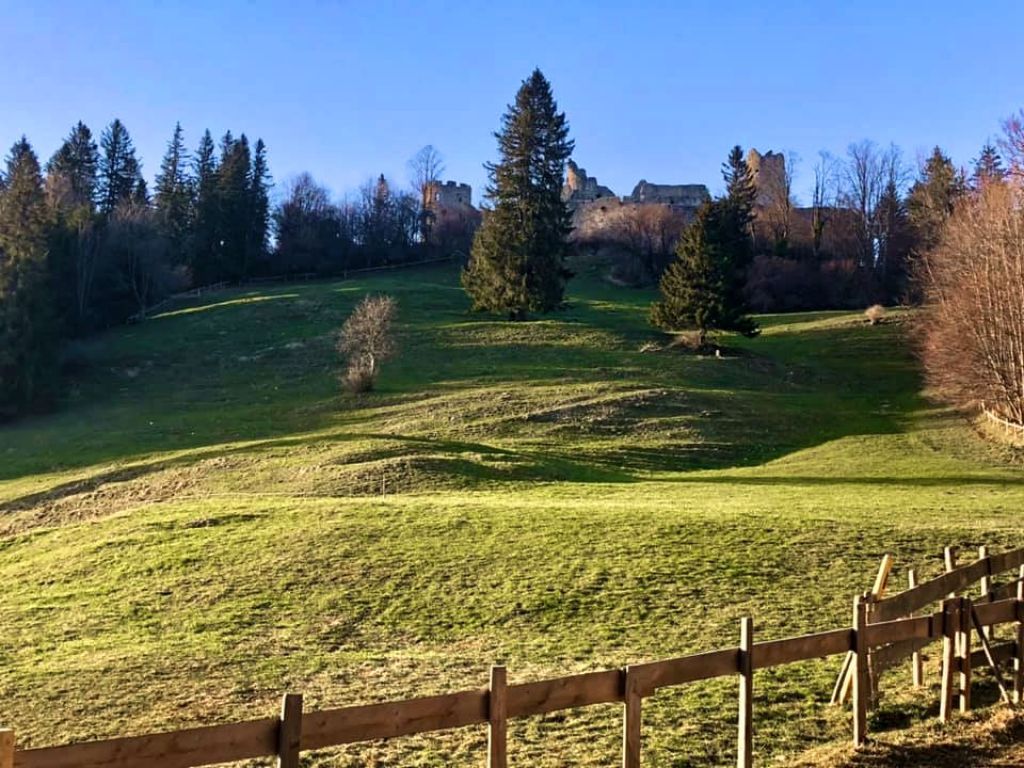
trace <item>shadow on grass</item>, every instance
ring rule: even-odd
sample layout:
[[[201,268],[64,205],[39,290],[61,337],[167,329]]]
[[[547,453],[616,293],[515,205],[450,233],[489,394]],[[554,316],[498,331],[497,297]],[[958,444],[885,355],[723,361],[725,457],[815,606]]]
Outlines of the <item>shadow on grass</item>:
[[[983,723],[953,734],[948,738],[928,732],[909,743],[891,743],[871,745],[863,751],[855,753],[846,760],[838,764],[835,768],[963,768],[967,766],[1018,766],[1024,764],[1024,720],[1017,716],[990,726]]]
[[[351,421],[332,440],[378,437],[400,442],[435,455],[437,471],[472,482],[495,480],[602,482],[631,482],[641,474],[749,467],[846,436],[902,433],[910,413],[920,406],[917,376],[902,345],[893,352],[895,335],[846,326],[770,335],[759,341],[737,341],[737,358],[720,364],[670,352],[640,356],[631,338],[648,334],[643,301],[584,283],[577,288],[577,308],[546,320],[552,343],[509,344],[502,334],[510,326],[479,315],[479,325],[451,295],[458,288],[427,282],[423,278],[453,279],[454,272],[428,270],[340,284],[273,287],[264,297],[252,290],[210,297],[218,321],[210,326],[200,312],[164,318],[108,335],[93,378],[87,417],[74,409],[0,430],[0,456],[7,438],[14,456],[0,468],[0,481],[51,471],[64,471],[111,462],[144,460],[145,454],[172,450],[193,451],[192,455],[121,468],[7,502],[0,511],[22,507],[44,498],[86,492],[106,483],[125,482],[173,466],[238,452],[324,441],[324,436],[286,437],[341,426],[331,383],[331,365],[315,355],[275,352],[262,367],[242,375],[234,356],[265,345],[272,334],[276,344],[330,333],[342,311],[364,291],[385,290],[401,297],[406,349],[391,370],[393,391],[379,393],[375,409],[359,404],[366,427],[395,405],[415,407],[444,392],[471,393],[477,388],[610,384],[623,383],[636,388],[670,388],[687,401],[661,414],[657,402],[628,415],[610,432],[580,430],[546,434],[535,424],[509,421],[510,414],[494,413],[510,448],[463,440],[403,435],[354,434]],[[156,352],[173,370],[121,391],[101,377],[103,365],[131,366],[139,356],[151,358]],[[663,435],[656,447],[634,444],[634,430],[662,428],[643,424],[643,419],[690,416],[694,439],[674,441]],[[760,484],[835,483],[843,478],[721,478],[717,482]],[[453,333],[477,334],[487,327],[485,343],[452,350],[444,344]],[[581,328],[612,334],[617,341],[603,348],[571,335]],[[523,467],[487,468],[465,455],[505,456]],[[346,299],[322,315],[291,304],[315,306],[344,291]],[[849,478],[848,483],[907,482],[897,478]],[[433,432],[435,428],[419,416],[415,431]],[[911,480],[917,484],[938,484],[956,479]],[[109,432],[101,428],[109,414],[116,418]],[[220,451],[218,443],[250,443]],[[867,361],[885,359],[874,373]],[[207,362],[227,354],[219,368]],[[819,315],[793,317],[810,323]],[[264,376],[274,387],[257,386]]]

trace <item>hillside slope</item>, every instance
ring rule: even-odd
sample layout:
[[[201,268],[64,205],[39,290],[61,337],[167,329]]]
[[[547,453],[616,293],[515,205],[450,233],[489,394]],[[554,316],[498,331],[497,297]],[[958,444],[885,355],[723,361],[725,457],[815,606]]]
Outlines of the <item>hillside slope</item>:
[[[850,597],[867,586],[883,551],[934,573],[943,544],[1021,546],[1024,481],[1016,458],[983,445],[959,419],[923,401],[899,321],[868,328],[857,315],[827,313],[766,317],[761,339],[731,341],[733,352],[720,359],[641,349],[658,338],[644,322],[650,295],[608,286],[586,276],[574,282],[569,311],[521,325],[470,315],[452,270],[427,270],[347,282],[292,285],[214,295],[83,344],[69,396],[58,413],[0,429],[0,626],[0,717],[34,745],[272,713],[282,690],[304,690],[310,708],[482,685],[491,662],[506,661],[513,681],[733,645],[740,615],[754,615],[762,639],[848,622]],[[645,753],[654,765],[719,764],[732,760],[735,685],[721,680],[657,696],[645,710]],[[779,759],[848,732],[844,714],[823,707],[837,664],[822,662],[765,674],[758,690],[758,749]],[[376,393],[357,397],[339,392],[333,334],[356,301],[367,292],[390,292],[400,300],[400,357],[387,368]],[[607,765],[619,746],[619,713],[611,707],[527,721],[513,730],[514,758],[532,765]],[[332,765],[476,765],[484,734],[472,731],[348,749]]]

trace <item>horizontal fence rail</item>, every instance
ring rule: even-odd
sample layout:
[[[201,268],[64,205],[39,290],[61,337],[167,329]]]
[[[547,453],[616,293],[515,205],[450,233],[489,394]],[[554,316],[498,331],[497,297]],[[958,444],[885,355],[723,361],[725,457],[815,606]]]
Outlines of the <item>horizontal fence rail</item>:
[[[739,646],[664,660],[513,685],[507,685],[505,667],[493,667],[489,687],[412,699],[303,712],[300,694],[286,694],[279,717],[70,745],[16,750],[13,731],[0,729],[0,768],[185,768],[275,756],[283,768],[297,766],[300,751],[483,725],[489,727],[488,768],[506,768],[507,720],[602,704],[623,703],[623,767],[639,768],[641,702],[661,689],[714,678],[736,676],[740,683],[738,766],[748,768],[753,764],[753,674],[757,670],[844,654],[848,655],[837,691],[848,678],[853,700],[854,744],[866,741],[867,712],[877,695],[877,673],[883,669],[914,654],[914,683],[920,684],[918,650],[937,640],[943,640],[941,717],[948,718],[958,686],[960,710],[969,708],[971,667],[988,664],[992,668],[1005,701],[1012,696],[1000,673],[1000,665],[1013,662],[1012,700],[1019,703],[1024,692],[1024,549],[989,556],[983,547],[980,558],[969,565],[954,567],[955,556],[947,549],[947,573],[919,585],[911,573],[909,590],[887,598],[883,596],[893,559],[886,555],[873,589],[855,600],[852,626],[777,640],[755,641],[753,621],[742,619]],[[981,581],[984,591],[978,603],[953,594]],[[1015,639],[996,642],[991,628],[1013,623]],[[1020,574],[1011,584],[994,588],[992,577],[1016,569]],[[941,600],[941,610],[917,616],[909,615]],[[971,628],[982,647],[971,651]],[[1003,597],[1005,587],[1013,587],[1013,597]]]

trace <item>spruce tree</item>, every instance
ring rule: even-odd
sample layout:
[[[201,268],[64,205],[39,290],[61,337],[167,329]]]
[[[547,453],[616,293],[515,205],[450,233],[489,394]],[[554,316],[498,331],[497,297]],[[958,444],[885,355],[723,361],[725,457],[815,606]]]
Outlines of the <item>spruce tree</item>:
[[[262,263],[267,255],[267,241],[270,218],[269,192],[272,182],[267,161],[265,144],[262,139],[257,139],[253,149],[252,164],[250,175],[248,217],[248,230],[246,246],[248,263],[254,265]]]
[[[217,280],[218,235],[217,230],[218,215],[217,170],[216,149],[210,131],[206,130],[202,137],[194,158],[193,170],[195,190],[192,214],[192,236],[189,252],[189,266],[191,270],[193,282],[197,285],[209,284]]]
[[[731,149],[726,162],[722,166],[723,177],[726,183],[726,198],[735,209],[738,217],[748,225],[753,219],[753,214],[757,193],[752,173],[746,160],[741,146],[737,145]]]
[[[1002,163],[1002,159],[994,145],[987,141],[979,156],[974,162],[974,168],[972,176],[972,184],[975,189],[980,189],[990,183],[1003,181],[1007,175]]]
[[[99,161],[98,149],[90,130],[85,124],[79,121],[73,128],[56,153],[51,157],[46,166],[47,179],[61,180],[66,189],[62,190],[68,203],[75,206],[86,206],[91,210],[95,202]]]
[[[13,415],[16,411],[43,403],[55,388],[57,336],[51,305],[47,249],[48,216],[39,161],[25,137],[15,143],[7,159],[0,199],[0,415]]]
[[[901,195],[895,180],[889,180],[879,200],[876,213],[878,224],[877,256],[875,264],[875,269],[889,300],[903,298],[907,293],[908,261],[913,240],[906,204]]]
[[[155,182],[154,202],[161,230],[169,245],[172,260],[177,264],[186,263],[188,255],[187,250],[190,226],[191,192],[191,182],[188,171],[189,158],[184,143],[182,126],[177,122]]]
[[[57,316],[62,335],[78,335],[91,328],[93,321],[93,296],[100,270],[100,249],[95,207],[99,155],[97,146],[88,127],[79,121],[47,164],[46,190],[51,222],[49,241],[50,274]]]
[[[693,222],[686,227],[677,245],[676,256],[662,276],[659,286],[662,298],[652,305],[650,316],[652,324],[666,330],[673,331],[685,328],[696,328],[698,332],[698,348],[704,349],[709,331],[718,327],[718,319],[723,313],[722,275],[719,268],[720,258],[714,238],[708,238],[709,230],[715,227],[714,219],[721,213],[721,203],[708,201],[699,209]]]
[[[218,215],[217,219],[219,279],[240,280],[250,275],[250,254],[247,248],[251,230],[249,222],[251,157],[248,141],[244,133],[236,141],[228,131],[222,140],[221,149],[221,158],[217,174]]]
[[[115,119],[102,134],[101,145],[103,151],[99,165],[99,210],[108,217],[120,203],[131,200],[136,196],[141,176],[141,168],[130,135],[119,119]]]
[[[757,325],[747,314],[743,291],[746,273],[737,267],[749,251],[743,209],[727,196],[704,204],[698,211],[695,219],[685,230],[677,246],[676,257],[666,270],[659,284],[662,299],[651,306],[651,323],[670,332],[694,327],[698,332],[698,349],[706,348],[708,334],[713,331],[732,331],[755,337],[759,332]]]
[[[474,309],[508,314],[511,319],[524,319],[528,311],[547,312],[562,306],[566,282],[571,275],[564,264],[569,250],[570,212],[560,196],[566,165],[575,144],[568,137],[568,125],[564,113],[559,112],[549,84],[538,68],[520,87],[514,103],[502,117],[502,128],[497,134],[500,162],[486,165],[490,181],[486,194],[493,207],[484,213],[483,222],[475,237],[469,263],[462,276],[463,286],[472,299]]]
[[[753,234],[754,208],[757,194],[751,171],[740,146],[735,145],[722,167],[726,193],[716,214],[713,218],[714,225],[707,234],[716,242],[723,295],[723,310],[726,318],[723,329],[734,330],[749,334],[756,333],[756,326],[746,315],[746,303],[745,292],[747,277],[753,258]]]
[[[952,213],[957,202],[967,189],[963,176],[939,147],[935,147],[932,154],[926,162],[919,179],[911,188],[908,199],[908,209],[910,221],[914,228],[921,251],[926,252],[930,250],[938,243],[943,227]]]

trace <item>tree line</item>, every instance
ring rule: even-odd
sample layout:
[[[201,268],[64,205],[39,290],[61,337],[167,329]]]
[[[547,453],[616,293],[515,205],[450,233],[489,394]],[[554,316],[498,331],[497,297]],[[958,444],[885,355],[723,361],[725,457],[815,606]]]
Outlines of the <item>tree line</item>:
[[[129,131],[117,118],[104,129],[97,142],[87,125],[79,121],[44,166],[25,136],[13,144],[0,179],[0,416],[48,403],[56,391],[59,343],[130,319],[172,291],[199,282],[240,279],[254,273],[268,256],[269,178],[265,143],[225,133],[218,146],[206,130],[193,157],[186,152],[181,125],[176,126],[150,192]]]
[[[186,152],[181,126],[176,126],[150,195],[128,132],[117,119],[105,129],[97,146],[88,128],[79,122],[43,170],[26,138],[11,148],[0,187],[0,415],[46,401],[53,394],[58,342],[127,319],[178,286],[240,280],[264,274],[338,274],[348,269],[409,261],[439,248],[469,248],[461,280],[474,308],[518,320],[564,307],[572,243],[572,215],[560,193],[573,146],[565,113],[558,110],[549,81],[537,69],[521,85],[497,132],[499,161],[486,165],[489,180],[481,227],[465,220],[446,233],[429,198],[443,168],[438,152],[428,145],[410,163],[413,191],[395,190],[383,176],[364,185],[356,199],[338,202],[307,173],[294,179],[271,211],[266,146],[226,133],[217,146],[206,130],[194,155]],[[876,302],[917,301],[924,281],[914,278],[917,267],[942,241],[949,220],[962,201],[1006,175],[997,148],[986,143],[968,177],[937,147],[914,180],[897,148],[865,142],[852,145],[842,161],[823,155],[816,168],[812,206],[799,210],[792,197],[792,170],[767,180],[755,176],[738,145],[723,164],[725,193],[701,206],[691,220],[672,223],[663,215],[636,221],[633,242],[644,244],[644,266],[658,282],[661,296],[650,308],[651,323],[668,331],[696,329],[700,348],[717,330],[757,335],[752,310],[806,308],[810,304],[865,306]]]
[[[270,204],[271,177],[265,143],[226,131],[217,143],[207,129],[193,152],[187,149],[181,124],[176,124],[150,190],[128,128],[115,118],[96,139],[89,127],[79,121],[44,165],[25,137],[12,146],[0,175],[0,418],[45,405],[55,397],[60,343],[139,317],[169,294],[195,286],[242,282],[253,277],[311,273],[334,276],[350,269],[400,263],[467,247],[471,231],[442,231],[423,204],[431,184],[436,184],[443,169],[440,154],[428,146],[409,164],[418,188],[412,192],[397,190],[383,176],[365,185],[354,200],[332,203],[328,192],[305,173],[289,183],[276,207]]]

